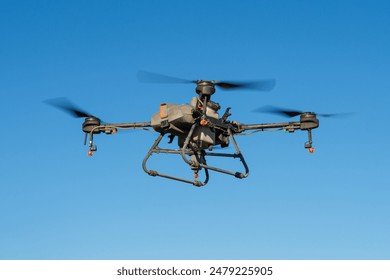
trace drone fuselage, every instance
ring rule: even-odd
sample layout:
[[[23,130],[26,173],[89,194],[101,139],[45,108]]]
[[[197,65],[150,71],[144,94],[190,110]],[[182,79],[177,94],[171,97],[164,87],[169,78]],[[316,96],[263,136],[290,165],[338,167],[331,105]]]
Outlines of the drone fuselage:
[[[163,133],[168,133],[178,137],[178,144],[181,148],[192,126],[197,120],[203,110],[203,106],[195,96],[189,104],[184,104],[180,105],[174,104],[164,103],[160,105],[160,111],[154,114],[151,119],[151,125],[156,132]],[[219,119],[218,111],[220,108],[219,104],[209,101],[206,103],[206,109],[204,119],[200,121],[201,125],[196,127],[191,138],[191,144],[196,147],[202,149],[211,149],[213,146],[223,144],[228,145],[228,138],[219,133],[212,125],[218,123]]]

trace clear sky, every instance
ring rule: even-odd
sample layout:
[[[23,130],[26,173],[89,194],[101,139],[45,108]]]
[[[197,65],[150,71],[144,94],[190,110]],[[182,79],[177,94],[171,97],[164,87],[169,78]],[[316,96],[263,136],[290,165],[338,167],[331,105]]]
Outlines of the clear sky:
[[[390,259],[390,151],[389,147],[390,63],[390,1],[202,1],[124,1],[35,1],[1,0],[0,5],[0,83],[2,131],[0,141],[0,259]],[[231,106],[231,119],[244,123],[257,123],[287,121],[282,117],[252,112],[258,107],[271,105],[321,113],[354,113],[345,118],[321,119],[320,127],[312,133],[316,153],[310,155],[303,147],[307,133],[261,133],[236,138],[250,168],[249,178],[242,180],[212,172],[209,184],[202,188],[147,175],[141,168],[142,160],[158,134],[145,131],[133,131],[110,136],[100,135],[95,138],[99,151],[92,157],[87,156],[88,147],[83,146],[82,119],[76,119],[42,102],[50,98],[67,97],[79,106],[109,122],[149,121],[161,102],[188,103],[194,94],[194,85],[141,84],[135,76],[140,69],[191,79],[239,80],[276,78],[276,88],[270,93],[250,91],[219,91],[212,97],[224,108]],[[193,176],[182,160],[173,156],[153,156],[150,165],[159,171],[171,168],[179,175]],[[236,161],[227,159],[219,164],[235,169],[240,167]]]

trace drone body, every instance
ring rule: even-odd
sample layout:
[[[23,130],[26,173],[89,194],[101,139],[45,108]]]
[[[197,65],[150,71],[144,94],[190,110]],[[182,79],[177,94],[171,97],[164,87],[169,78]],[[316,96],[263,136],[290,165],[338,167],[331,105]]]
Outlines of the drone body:
[[[186,138],[193,125],[198,117],[201,116],[202,106],[204,105],[198,105],[197,98],[194,97],[189,104],[175,105],[177,104],[167,104],[165,103],[160,105],[160,111],[154,114],[151,119],[151,125],[156,132],[167,134],[166,133],[172,134],[172,140],[174,135],[178,137],[178,146],[183,147]],[[206,105],[206,111],[204,119],[200,121],[199,125],[194,130],[190,140],[192,145],[194,145],[202,149],[212,149],[213,146],[226,144],[227,139],[224,139],[221,134],[218,134],[218,130],[213,129],[213,124],[217,124],[219,117],[218,111],[220,108],[219,104],[209,101]]]
[[[252,88],[263,90],[270,90],[273,86],[273,81],[268,80],[246,83],[219,82],[203,80],[189,81],[147,72],[142,72],[142,74],[153,80],[187,83],[195,83],[197,96],[193,97],[189,104],[180,105],[167,103],[161,104],[158,112],[154,113],[149,122],[139,122],[111,124],[102,123],[100,119],[83,111],[78,109],[68,101],[64,100],[47,101],[51,104],[76,116],[86,118],[81,128],[85,133],[85,145],[89,135],[89,156],[98,149],[93,143],[94,135],[102,133],[108,134],[115,133],[118,129],[153,128],[159,135],[145,157],[142,165],[145,172],[152,176],[158,176],[191,184],[199,187],[208,184],[210,170],[233,176],[240,179],[245,178],[249,175],[249,169],[235,139],[235,135],[243,134],[248,131],[251,133],[276,129],[291,132],[298,130],[308,131],[308,140],[304,147],[313,153],[311,131],[319,126],[319,121],[315,113],[274,109],[270,112],[286,115],[290,117],[300,116],[299,121],[291,122],[256,124],[245,124],[229,120],[230,108],[227,108],[221,117],[219,112],[221,108],[219,104],[211,100],[211,96],[215,93],[215,86],[223,89]],[[146,163],[152,154],[178,154],[194,173],[194,178],[190,179],[162,173],[148,168]],[[207,157],[223,157],[241,160],[243,171],[226,170],[207,164]],[[176,149],[161,149],[158,145],[166,134],[170,138],[169,144],[175,145]],[[213,147],[227,148],[232,142],[235,149],[235,153],[219,153],[213,152]],[[197,180],[198,174],[202,169],[205,174],[203,182]],[[177,146],[173,143],[176,138]]]

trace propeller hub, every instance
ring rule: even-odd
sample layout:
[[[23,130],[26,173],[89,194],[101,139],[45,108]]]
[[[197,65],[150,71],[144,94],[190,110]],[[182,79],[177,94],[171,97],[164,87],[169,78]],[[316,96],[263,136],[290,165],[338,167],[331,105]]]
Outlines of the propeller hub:
[[[311,112],[303,112],[302,114],[301,112],[301,116],[310,117],[314,116],[315,118],[316,114],[317,113]]]

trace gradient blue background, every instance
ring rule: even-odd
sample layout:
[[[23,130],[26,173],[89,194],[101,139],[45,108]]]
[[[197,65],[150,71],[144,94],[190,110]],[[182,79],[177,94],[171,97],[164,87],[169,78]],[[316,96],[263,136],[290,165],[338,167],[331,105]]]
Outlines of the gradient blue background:
[[[390,65],[390,1],[75,1],[21,1],[1,0],[0,6],[0,82],[2,131],[0,141],[0,259],[390,259],[390,151],[389,147]],[[41,102],[49,98],[67,97],[81,107],[109,122],[149,121],[161,102],[187,103],[194,94],[194,86],[143,84],[136,80],[136,73],[142,69],[190,79],[241,80],[275,77],[277,84],[271,94],[248,91],[218,91],[213,97],[224,108],[232,106],[232,119],[245,123],[256,123],[286,121],[281,117],[251,112],[256,108],[267,104],[322,113],[355,113],[346,118],[321,119],[321,127],[313,132],[315,153],[311,155],[303,147],[307,133],[262,133],[236,138],[250,168],[250,176],[244,180],[213,173],[209,184],[203,188],[149,176],[141,168],[142,160],[156,137],[156,133],[134,131],[111,136],[99,135],[95,140],[99,150],[92,158],[87,156],[88,148],[83,146],[82,119],[75,119]],[[150,167],[160,171],[173,169],[184,176],[193,176],[180,158],[152,156]],[[231,159],[217,163],[223,166],[239,169],[239,164]]]

